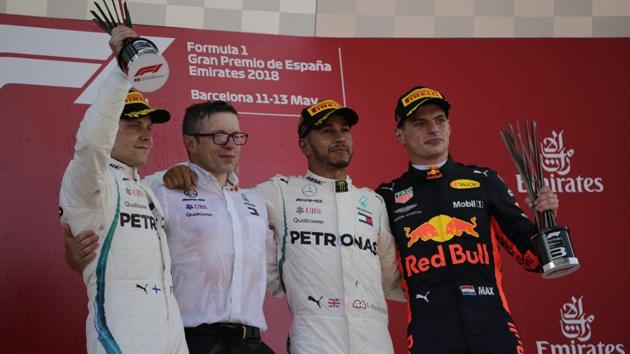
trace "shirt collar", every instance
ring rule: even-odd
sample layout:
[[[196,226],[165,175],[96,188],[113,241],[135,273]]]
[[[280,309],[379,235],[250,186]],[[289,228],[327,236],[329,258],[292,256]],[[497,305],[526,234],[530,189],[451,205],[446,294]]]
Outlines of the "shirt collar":
[[[140,177],[136,167],[132,167],[120,161],[113,158],[110,158],[110,167],[111,167],[117,170],[121,173],[126,177],[131,178],[136,182],[140,180]]]
[[[200,166],[189,161],[188,160],[187,164],[193,171],[197,173],[198,177],[198,183],[207,187],[214,188],[225,191],[234,191],[238,190],[239,186],[239,179],[237,175],[232,172],[228,174],[226,184],[223,188],[221,188],[217,179],[213,174],[207,171]]]
[[[429,169],[434,167],[441,168],[445,165],[448,159],[448,158],[442,161],[437,164],[430,164],[426,165],[422,164],[411,164],[415,169],[424,171],[429,170]]]
[[[349,191],[352,185],[352,181],[350,177],[346,175],[345,179],[341,180],[330,179],[325,177],[320,176],[308,170],[304,178],[308,181],[320,186],[324,189],[334,192],[345,192]]]
[[[449,153],[447,160],[443,162],[441,166],[436,169],[430,169],[424,170],[416,168],[416,165],[409,164],[408,173],[412,176],[419,178],[422,180],[440,180],[443,176],[447,176],[455,170],[457,165]],[[432,172],[429,174],[426,172]]]

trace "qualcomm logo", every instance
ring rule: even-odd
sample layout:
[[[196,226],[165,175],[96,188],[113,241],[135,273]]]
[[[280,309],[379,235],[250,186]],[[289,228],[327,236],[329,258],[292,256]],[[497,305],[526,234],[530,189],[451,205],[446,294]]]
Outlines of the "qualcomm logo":
[[[594,193],[603,192],[604,188],[603,179],[600,177],[584,177],[579,174],[576,178],[568,174],[571,172],[571,158],[575,153],[574,149],[568,149],[564,143],[564,131],[557,132],[552,130],[552,135],[543,139],[541,146],[541,163],[542,167],[548,175],[544,179],[546,184],[556,193]],[[516,175],[518,191],[522,193],[526,193],[524,181],[520,175]]]
[[[560,310],[560,321],[561,331],[565,338],[569,339],[569,343],[561,344],[552,344],[547,341],[536,341],[537,353],[542,354],[546,353],[555,354],[607,354],[616,353],[625,354],[624,345],[620,344],[588,343],[592,335],[591,326],[595,319],[595,315],[589,315],[584,312],[582,302],[583,296],[576,299],[573,295],[570,302],[563,304]]]
[[[117,64],[109,48],[108,43],[110,36],[106,33],[48,28],[11,25],[0,25],[0,55],[0,88],[7,84],[16,84],[37,85],[58,87],[85,88],[73,103],[79,104],[90,104],[95,99],[98,88]],[[161,52],[165,51],[175,38],[155,37],[146,37],[155,43]]]

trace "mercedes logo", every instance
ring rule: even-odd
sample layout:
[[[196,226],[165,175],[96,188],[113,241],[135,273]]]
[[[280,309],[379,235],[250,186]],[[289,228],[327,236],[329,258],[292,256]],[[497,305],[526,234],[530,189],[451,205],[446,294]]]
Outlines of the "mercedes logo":
[[[313,197],[317,192],[317,187],[313,184],[307,184],[303,186],[302,191],[303,194],[308,197]]]

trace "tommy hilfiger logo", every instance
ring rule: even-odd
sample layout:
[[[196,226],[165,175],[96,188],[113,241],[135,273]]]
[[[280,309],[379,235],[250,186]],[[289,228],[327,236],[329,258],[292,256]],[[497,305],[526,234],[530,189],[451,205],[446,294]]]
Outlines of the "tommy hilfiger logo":
[[[373,226],[373,220],[371,216],[361,212],[360,210],[358,213],[358,221],[364,223],[368,225]]]

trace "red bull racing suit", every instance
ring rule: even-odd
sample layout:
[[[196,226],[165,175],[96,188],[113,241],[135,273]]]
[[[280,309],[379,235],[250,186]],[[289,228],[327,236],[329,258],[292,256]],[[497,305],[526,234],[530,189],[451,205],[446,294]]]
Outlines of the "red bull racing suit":
[[[398,246],[403,283],[409,300],[408,347],[410,353],[522,353],[523,345],[512,319],[503,290],[499,245],[503,246],[525,268],[532,271],[538,270],[539,262],[528,239],[536,233],[536,226],[523,214],[510,190],[495,172],[490,169],[463,165],[449,158],[443,166],[425,171],[412,167],[398,179],[380,186],[377,191],[385,200],[393,234]]]

